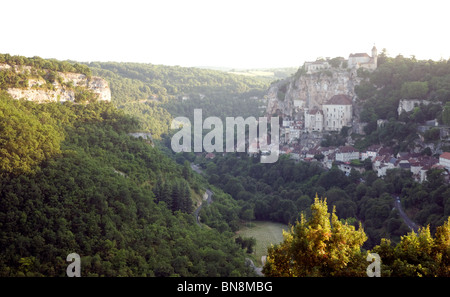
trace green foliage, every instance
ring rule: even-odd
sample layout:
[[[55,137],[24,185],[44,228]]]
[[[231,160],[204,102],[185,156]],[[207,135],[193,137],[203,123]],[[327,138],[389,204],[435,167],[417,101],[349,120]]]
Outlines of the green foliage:
[[[88,81],[91,77],[92,73],[88,66],[76,63],[72,64],[66,61],[63,62],[55,60],[45,60],[38,57],[28,58],[20,56],[13,56],[0,54],[0,63],[4,64],[10,68],[3,68],[0,72],[0,89],[5,90],[9,88],[29,88],[29,81],[32,79],[39,82],[30,87],[34,89],[54,90],[58,83],[65,91],[74,91],[74,102],[81,103],[95,102],[99,96],[87,88],[80,86],[74,86],[72,81],[64,82],[60,72],[72,72],[84,74]]]
[[[49,113],[41,113],[37,110],[24,110],[30,103],[22,101],[12,101],[5,92],[0,94],[0,175],[11,173],[17,175],[35,172],[40,163],[60,153],[60,143],[63,138],[62,131],[51,123],[55,123]]]
[[[417,136],[416,125],[431,120],[442,118],[442,122],[447,123],[445,109],[443,113],[441,104],[444,104],[450,100],[450,90],[448,82],[450,82],[450,65],[449,61],[416,60],[415,58],[406,58],[400,55],[394,58],[384,55],[379,57],[379,66],[374,72],[367,73],[367,77],[360,85],[355,87],[355,92],[361,101],[362,106],[361,121],[368,123],[364,130],[366,134],[364,146],[377,143],[394,145],[397,150],[406,150],[411,147],[413,141]],[[400,99],[424,99],[434,102],[426,106],[420,106],[410,113],[403,113],[399,116],[396,112]],[[377,131],[377,119],[387,119],[392,127],[387,127],[386,133]],[[405,127],[401,128],[401,122],[405,123]]]
[[[98,94],[93,93],[91,90],[81,87],[75,87],[75,91],[74,100],[76,103],[84,103],[91,102],[89,103],[96,102],[98,98]]]
[[[434,236],[431,235],[429,227],[421,228],[418,233],[412,232],[402,237],[400,242],[394,247],[389,240],[382,240],[381,244],[375,247],[373,251],[379,254],[382,261],[381,274],[386,276],[419,277],[429,276],[436,277],[450,277],[450,217],[443,225],[438,227]]]
[[[104,63],[95,62],[88,64],[94,73],[108,80],[112,93],[112,102],[118,107],[124,109],[126,113],[131,114],[139,119],[142,124],[141,129],[152,133],[153,138],[159,139],[162,134],[168,134],[172,118],[179,116],[186,116],[192,120],[194,108],[202,108],[204,118],[211,116],[217,116],[223,119],[228,116],[254,116],[259,114],[258,103],[249,97],[255,96],[262,97],[267,85],[267,80],[239,75],[234,75],[219,71],[186,67],[130,63],[116,63],[112,62]]]
[[[333,211],[330,221],[326,200],[321,200],[316,196],[314,203],[311,206],[311,217],[307,220],[302,216],[301,220],[292,227],[290,232],[284,233],[284,241],[277,245],[271,247],[268,251],[267,262],[264,267],[263,271],[266,276],[292,276],[296,277],[301,276],[364,276],[365,271],[364,266],[364,256],[360,249],[362,245],[367,238],[361,226],[356,231],[354,226],[341,222]]]
[[[442,116],[442,120],[445,125],[449,125],[450,127],[450,102],[447,102],[443,109]]]
[[[239,94],[266,87],[267,83],[252,77],[238,75],[234,75],[219,71],[204,69],[183,67],[133,63],[120,63],[110,62],[102,63],[97,62],[88,64],[94,72],[109,80],[110,79],[124,78],[130,83],[139,86],[139,92],[135,94],[148,94],[138,99],[144,99],[155,96],[161,101],[164,102],[174,96],[185,94],[203,94],[208,97],[213,97],[214,94],[221,92],[230,94]],[[129,96],[123,96],[118,104],[123,104],[130,100]]]
[[[393,206],[394,200],[391,195],[401,196],[404,209],[413,214],[410,218],[421,225],[429,224],[432,232],[450,215],[450,187],[444,182],[442,172],[430,170],[429,182],[420,184],[412,180],[412,172],[398,169],[388,171],[384,179],[379,178],[371,169],[371,162],[360,164],[370,169],[361,175],[354,170],[347,176],[336,167],[326,171],[312,163],[298,162],[282,157],[274,164],[261,164],[257,157],[246,158],[242,155],[227,154],[226,156],[217,156],[203,164],[209,176],[209,181],[229,194],[234,201],[240,203],[241,208],[253,213],[254,219],[285,223],[294,223],[298,218],[298,213],[303,212],[308,216],[312,197],[317,194],[328,198],[329,212],[334,206],[337,217],[356,222],[361,221],[368,237],[363,247],[369,249],[380,243],[381,238],[387,238],[396,243],[400,241],[400,236],[405,235],[408,229]],[[228,206],[228,213],[234,213],[233,219],[230,215],[229,220],[244,219],[237,208]],[[220,226],[220,219],[215,220],[212,211],[209,220]]]
[[[345,58],[340,57],[336,57],[329,60],[330,65],[334,68],[339,68],[341,65],[344,59]]]
[[[280,85],[277,92],[277,96],[278,100],[283,101],[285,100],[285,96],[287,92],[287,88],[289,84],[288,82],[287,82]]]
[[[425,130],[424,137],[425,141],[428,142],[436,141],[440,139],[440,129],[438,128],[433,128],[426,131]]]
[[[31,140],[38,153],[43,146],[42,160],[33,167],[33,174],[26,172],[4,172],[0,182],[0,224],[2,232],[0,238],[0,276],[64,276],[68,264],[64,259],[69,253],[76,252],[81,256],[82,276],[240,276],[254,275],[245,264],[245,252],[234,242],[232,233],[197,226],[191,213],[190,197],[190,183],[182,177],[182,168],[144,140],[131,137],[127,134],[137,128],[137,121],[107,103],[94,103],[87,105],[64,103],[37,104],[1,98],[1,112],[9,112],[7,117],[0,117],[3,121],[8,120],[8,133],[30,129],[39,137],[23,138],[23,150],[29,149]],[[173,209],[155,199],[157,184],[160,179],[170,185],[170,195]],[[55,156],[47,147],[53,138],[43,132],[63,132],[66,138],[60,144],[60,151]],[[6,146],[2,142],[1,150],[11,155],[17,149],[13,146]],[[29,162],[20,155],[22,163]]]
[[[191,190],[188,183],[183,179],[176,178],[169,181],[163,182],[160,178],[157,182],[153,190],[157,202],[163,201],[167,206],[170,209],[174,212],[176,211],[180,211],[188,213],[192,212],[193,206],[191,196]]]
[[[340,146],[345,145],[346,137],[347,136],[342,134],[344,133],[331,132],[325,135],[324,136],[320,146],[324,147],[335,146]],[[343,129],[347,127],[343,127],[342,131],[346,131],[348,129]]]
[[[53,59],[44,59],[36,56],[31,58],[29,58],[22,56],[12,56],[8,54],[0,54],[0,63],[4,63],[13,66],[13,65],[22,66],[29,66],[33,67],[37,69],[43,69],[51,71],[50,73],[54,73],[55,71],[64,72],[69,72],[80,73],[85,75],[89,78],[92,74],[90,68],[85,65],[77,63],[73,64],[67,61],[60,61]],[[53,77],[55,79],[57,78]]]
[[[268,249],[267,261],[263,269],[265,276],[288,276],[292,277],[303,276],[366,276],[366,252],[362,250],[362,243],[368,238],[360,225],[357,231],[353,226],[339,221],[334,211],[331,215],[331,221],[326,202],[315,197],[315,202],[311,206],[311,217],[307,220],[302,216],[301,221],[291,228],[291,232],[284,232],[284,241]],[[436,231],[434,237],[431,233],[429,227],[421,228],[417,234],[413,231],[403,236],[397,245],[392,245],[390,240],[383,238],[380,244],[374,247],[371,252],[377,253],[382,261],[381,268],[381,276],[408,277],[421,277],[425,276],[450,277],[450,217]]]
[[[429,90],[427,82],[414,81],[416,82],[405,82],[402,84],[400,92],[402,97],[408,99],[420,99],[424,98],[427,94]]]
[[[248,238],[244,238],[240,236],[238,236],[235,240],[236,243],[240,245],[243,249],[246,249],[246,252],[250,254],[253,253],[254,246],[256,245],[256,239],[252,237]]]

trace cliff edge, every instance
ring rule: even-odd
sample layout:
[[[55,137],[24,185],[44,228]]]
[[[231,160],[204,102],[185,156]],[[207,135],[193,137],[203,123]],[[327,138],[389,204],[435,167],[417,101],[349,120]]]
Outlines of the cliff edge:
[[[111,101],[111,91],[106,80],[99,77],[86,75],[81,73],[63,72],[35,68],[31,66],[17,65],[10,65],[6,63],[0,63],[0,87],[5,90],[15,99],[24,99],[40,103],[69,101],[79,103],[85,103],[95,101]]]
[[[354,99],[355,95],[354,91],[354,87],[360,83],[361,78],[357,76],[356,70],[352,69],[335,69],[332,68],[312,73],[304,73],[301,69],[292,77],[275,83],[270,86],[267,95],[268,100],[266,113],[269,115],[277,114],[283,116],[293,117],[297,114],[302,114],[302,111],[306,108],[310,109],[319,108],[328,100],[335,95],[344,94]]]

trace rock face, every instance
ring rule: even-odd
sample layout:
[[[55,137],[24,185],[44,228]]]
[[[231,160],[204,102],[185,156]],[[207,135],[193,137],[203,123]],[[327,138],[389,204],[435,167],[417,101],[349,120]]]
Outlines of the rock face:
[[[41,76],[32,75],[28,78],[27,87],[12,87],[7,89],[7,92],[15,99],[20,99],[24,98],[27,100],[37,102],[37,103],[75,101],[76,92],[82,90],[89,91],[97,95],[97,101],[111,101],[111,92],[107,81],[99,77],[92,76],[88,78],[86,75],[78,73],[69,73],[57,72],[58,79],[53,82],[49,89],[48,82]],[[29,66],[14,66],[16,73],[22,73],[31,72],[34,70]],[[5,70],[10,70],[11,66],[7,64],[0,64],[0,71]]]
[[[276,114],[293,117],[296,112],[305,108],[311,109],[320,108],[328,100],[335,95],[342,94],[348,95],[352,99],[355,97],[354,88],[362,79],[357,77],[356,70],[342,69],[328,69],[326,70],[308,74],[304,73],[278,82],[274,84],[269,88],[267,96],[268,100],[267,109],[267,114]]]

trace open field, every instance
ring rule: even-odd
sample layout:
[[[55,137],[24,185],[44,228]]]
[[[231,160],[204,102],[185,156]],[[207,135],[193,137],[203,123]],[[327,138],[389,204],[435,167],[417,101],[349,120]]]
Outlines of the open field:
[[[274,72],[266,71],[248,70],[244,71],[231,71],[228,73],[234,74],[247,76],[256,77],[261,77],[259,76],[268,77],[274,77]]]
[[[289,227],[285,224],[277,223],[266,221],[255,221],[242,226],[243,227],[236,233],[244,237],[254,237],[256,240],[256,244],[253,255],[256,262],[254,263],[258,266],[262,266],[261,260],[261,256],[267,255],[267,248],[272,244],[280,243],[283,239],[282,232],[283,229],[287,231]]]

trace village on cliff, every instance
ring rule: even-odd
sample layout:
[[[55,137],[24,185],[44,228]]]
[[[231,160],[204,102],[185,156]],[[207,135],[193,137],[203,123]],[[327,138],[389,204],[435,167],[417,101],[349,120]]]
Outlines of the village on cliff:
[[[353,88],[357,83],[357,70],[372,71],[377,68],[377,48],[373,46],[370,57],[367,53],[350,54],[347,61],[343,58],[335,59],[323,58],[313,62],[305,62],[302,68],[306,82],[299,89],[296,93],[292,84],[300,85],[299,80],[288,85],[280,83],[270,90],[267,102],[266,113],[268,117],[278,114],[283,120],[280,129],[280,154],[288,154],[292,159],[308,162],[317,162],[329,170],[334,165],[349,175],[352,169],[362,172],[370,168],[380,177],[385,176],[388,169],[399,168],[410,171],[416,181],[421,182],[426,180],[428,170],[436,168],[443,169],[447,177],[450,169],[450,152],[442,152],[439,157],[415,152],[401,152],[395,153],[392,148],[379,145],[372,145],[362,151],[355,148],[351,137],[347,137],[344,146],[323,146],[324,135],[331,132],[338,133],[344,128],[348,127],[358,134],[362,131],[362,127],[355,115],[354,109],[356,97]],[[398,106],[394,107],[399,115],[403,112],[409,112],[421,104],[429,104],[426,100],[401,99]],[[450,132],[448,127],[439,126],[441,137],[447,138]],[[438,126],[437,121],[429,121],[420,129],[425,130]],[[323,82],[313,76],[318,73],[323,75],[327,70],[329,78]],[[336,63],[347,71],[332,72],[332,63]],[[337,86],[333,86],[333,80],[345,81]],[[378,120],[378,126],[385,124],[386,120]],[[284,87],[283,91],[287,94],[280,97],[280,90]],[[344,75],[346,80],[341,80]]]

